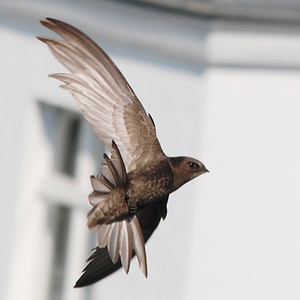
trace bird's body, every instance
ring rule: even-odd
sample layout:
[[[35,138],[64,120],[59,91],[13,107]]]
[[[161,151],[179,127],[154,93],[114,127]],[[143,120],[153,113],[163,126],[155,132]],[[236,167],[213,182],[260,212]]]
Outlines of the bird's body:
[[[89,200],[93,208],[88,215],[88,227],[98,229],[98,247],[89,259],[89,264],[75,286],[84,286],[106,277],[122,265],[127,273],[129,269],[131,258],[136,255],[143,273],[147,276],[147,267],[145,247],[145,243],[155,230],[161,219],[165,219],[167,211],[166,207],[169,195],[190,180],[208,171],[200,161],[189,157],[167,157],[162,150],[156,134],[156,130],[152,117],[148,114],[119,70],[103,50],[84,34],[68,24],[49,18],[40,22],[45,26],[61,35],[62,39],[47,37],[38,37],[47,44],[56,58],[70,70],[71,74],[57,74],[51,75],[64,83],[63,87],[73,95],[84,116],[102,141],[106,144],[111,156],[104,155],[101,171],[96,177],[92,176],[91,181],[93,192],[89,195]]]
[[[90,196],[90,201],[92,205],[95,203],[95,207],[90,213],[88,217],[88,225],[91,229],[98,224],[108,224],[128,218],[138,210],[152,203],[159,201],[167,196],[174,191],[173,171],[168,157],[163,157],[165,158],[151,165],[143,167],[142,169],[136,169],[128,173],[124,173],[124,178],[117,180],[113,179],[118,177],[118,175],[112,176],[99,174],[98,178],[93,177],[91,178],[94,191]],[[106,181],[107,177],[110,177],[110,182]],[[113,167],[107,168],[113,172]],[[117,151],[117,145],[113,145]],[[105,162],[110,161],[107,157]]]
[[[182,163],[186,161],[186,158],[177,157],[173,158],[165,157],[165,158],[157,162],[153,165],[144,167],[140,170],[135,170],[126,174],[126,179],[118,185],[114,186],[106,196],[104,200],[97,204],[94,210],[92,210],[88,217],[88,226],[92,228],[98,224],[104,223],[108,224],[128,218],[132,214],[143,207],[161,200],[180,187],[187,180],[183,173],[178,168]],[[101,199],[103,192],[95,191],[90,195],[90,198],[97,198],[97,193]]]

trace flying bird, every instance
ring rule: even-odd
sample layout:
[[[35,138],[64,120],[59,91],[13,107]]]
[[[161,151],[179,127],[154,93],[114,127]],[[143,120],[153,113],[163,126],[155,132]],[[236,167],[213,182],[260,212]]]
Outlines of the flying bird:
[[[157,138],[155,125],[151,115],[147,114],[141,103],[120,71],[104,51],[94,42],[84,34],[75,28],[63,22],[48,17],[40,23],[58,34],[62,38],[46,37],[37,38],[47,44],[53,54],[71,73],[66,74],[62,73],[49,75],[63,82],[62,87],[71,93],[75,99],[84,116],[98,136],[106,145],[111,157],[104,154],[101,170],[98,175],[90,178],[93,191],[89,196],[89,201],[93,208],[87,216],[87,224],[90,229],[97,229],[98,244],[88,261],[89,262],[74,287],[81,287],[91,284],[109,275],[121,267],[128,273],[132,257],[136,256],[143,274],[147,277],[147,265],[145,244],[162,219],[167,216],[167,205],[169,194],[173,192],[192,179],[208,171],[202,162],[193,158],[181,156],[177,157],[169,157],[165,155]]]

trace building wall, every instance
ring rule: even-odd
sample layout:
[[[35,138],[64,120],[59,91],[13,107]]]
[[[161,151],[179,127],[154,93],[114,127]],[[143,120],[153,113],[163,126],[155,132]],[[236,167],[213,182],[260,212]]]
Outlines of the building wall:
[[[2,180],[0,217],[1,221],[0,239],[1,247],[0,263],[2,267],[0,297],[4,299],[119,299],[199,299],[297,299],[299,295],[299,242],[297,238],[299,225],[299,118],[299,59],[300,37],[298,24],[257,22],[216,18],[214,19],[116,2],[68,2],[28,1],[25,9],[23,2],[0,3],[0,29],[2,42],[0,48],[1,134],[4,140],[1,150]],[[37,23],[44,15],[64,20],[78,27],[99,42],[120,68],[155,121],[160,141],[166,154],[194,156],[204,161],[211,173],[193,181],[170,197],[168,217],[160,226],[147,245],[149,277],[146,281],[134,261],[128,276],[121,271],[88,289],[75,290],[71,287],[78,277],[95,242],[85,226],[85,216],[89,208],[86,197],[90,190],[89,175],[97,172],[104,148],[81,118],[72,98],[58,87],[59,83],[46,75],[63,70],[51,55],[46,47],[35,39],[35,35],[50,34]],[[67,147],[75,136],[77,141],[75,154]],[[59,237],[59,223],[69,233]],[[72,161],[66,165],[62,162],[71,157]],[[63,249],[57,248],[56,243],[64,245]]]

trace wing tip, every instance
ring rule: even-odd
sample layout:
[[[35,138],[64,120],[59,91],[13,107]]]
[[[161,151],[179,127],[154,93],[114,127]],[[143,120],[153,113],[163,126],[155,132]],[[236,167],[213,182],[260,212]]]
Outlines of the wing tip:
[[[54,25],[60,24],[60,23],[62,24],[63,22],[58,20],[54,18],[49,17],[45,17],[44,19],[39,20],[40,24],[41,24],[46,27],[49,28]]]

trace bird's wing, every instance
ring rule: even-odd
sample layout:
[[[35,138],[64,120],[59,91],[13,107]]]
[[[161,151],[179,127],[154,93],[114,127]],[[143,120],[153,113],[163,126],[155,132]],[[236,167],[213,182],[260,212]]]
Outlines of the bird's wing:
[[[58,74],[50,75],[65,83],[62,87],[70,92],[74,97],[84,116],[102,141],[110,148],[113,139],[116,143],[120,150],[128,172],[155,159],[161,159],[164,155],[156,135],[155,125],[150,115],[145,110],[126,80],[114,63],[100,47],[84,34],[73,27],[63,22],[48,18],[41,21],[44,26],[60,35],[62,39],[50,37],[37,37],[43,42],[47,44],[54,55],[72,74]]]
[[[83,271],[83,273],[76,283],[74,287],[83,287],[94,283],[108,276],[114,272],[122,267],[121,260],[114,264],[111,259],[107,248],[101,248],[97,247],[92,255],[88,259],[88,264]],[[167,206],[168,196],[160,201],[153,204],[149,206],[145,207],[137,212],[136,216],[140,224],[144,239],[145,243],[148,240],[157,227],[161,219],[166,217],[167,213]]]

